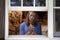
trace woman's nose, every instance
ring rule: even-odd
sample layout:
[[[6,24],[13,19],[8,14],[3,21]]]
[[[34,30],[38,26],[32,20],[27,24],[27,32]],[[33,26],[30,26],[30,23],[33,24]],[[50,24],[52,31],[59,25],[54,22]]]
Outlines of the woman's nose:
[[[32,19],[34,19],[33,15],[31,18]]]

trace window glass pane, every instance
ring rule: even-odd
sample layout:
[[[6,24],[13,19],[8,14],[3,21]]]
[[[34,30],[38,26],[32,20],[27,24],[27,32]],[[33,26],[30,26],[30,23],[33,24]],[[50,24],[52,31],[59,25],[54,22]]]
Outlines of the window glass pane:
[[[41,36],[43,35],[47,37],[48,36],[48,14],[47,11],[13,11],[11,10],[9,11],[9,13],[8,13],[8,17],[10,17],[8,19],[9,20],[9,35],[41,35]],[[21,28],[21,24],[23,24],[24,27],[23,27],[24,29],[23,29],[20,31]],[[31,27],[34,27],[32,32],[32,29],[30,29],[30,24],[31,24]],[[34,19],[33,20],[30,17],[33,17]],[[30,23],[30,19],[32,20],[31,23]],[[29,22],[28,24],[26,24],[27,21]],[[27,33],[30,32],[29,34],[25,34]],[[27,30],[24,30],[24,29],[27,29]],[[19,33],[21,32],[22,34]],[[37,23],[35,24],[35,22]],[[35,30],[34,28],[36,28]],[[38,30],[37,28],[39,28]],[[40,32],[38,33],[38,31]],[[42,32],[42,35],[41,35]],[[28,20],[29,19],[29,21]],[[29,24],[29,26],[28,25]],[[42,27],[40,28],[40,27]],[[22,32],[23,31],[23,33]],[[37,16],[37,17],[36,17]],[[36,20],[35,19],[36,19]],[[38,24],[38,25],[37,25]],[[34,32],[34,33],[33,32]],[[33,34],[32,34],[33,33]],[[36,34],[35,34],[36,33]]]
[[[60,31],[60,9],[56,9],[55,12],[56,19],[55,17],[56,23],[56,31]]]
[[[33,6],[33,4],[34,0],[23,0],[23,6]]]
[[[54,0],[54,6],[58,6],[59,8],[60,4],[60,0]]]
[[[60,9],[54,9],[55,15],[55,27],[54,32],[55,30],[54,37],[60,37]]]
[[[35,0],[35,6],[46,6],[46,0]]]
[[[11,0],[10,5],[13,6],[21,6],[21,0]]]

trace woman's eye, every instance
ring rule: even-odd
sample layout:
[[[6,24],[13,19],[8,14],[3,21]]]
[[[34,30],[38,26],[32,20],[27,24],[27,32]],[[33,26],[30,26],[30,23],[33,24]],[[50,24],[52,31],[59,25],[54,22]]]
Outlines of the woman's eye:
[[[30,16],[32,16],[31,14]]]

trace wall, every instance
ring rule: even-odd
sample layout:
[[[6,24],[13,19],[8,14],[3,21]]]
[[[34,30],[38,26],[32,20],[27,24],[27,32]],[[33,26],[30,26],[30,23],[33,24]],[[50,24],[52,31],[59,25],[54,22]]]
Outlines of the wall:
[[[5,24],[4,25],[5,21],[5,0],[0,0],[0,38],[4,38],[4,36]]]

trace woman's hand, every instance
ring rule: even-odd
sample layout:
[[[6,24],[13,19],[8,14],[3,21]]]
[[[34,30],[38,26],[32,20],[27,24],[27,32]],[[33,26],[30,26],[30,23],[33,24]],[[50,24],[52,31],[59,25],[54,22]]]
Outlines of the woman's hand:
[[[35,33],[34,30],[34,26],[30,24],[28,32],[27,31],[26,35],[37,35],[36,31]]]
[[[25,34],[27,35],[31,35],[32,33],[32,31],[29,31]]]
[[[34,31],[34,26],[31,24],[30,23],[29,29],[30,31]]]
[[[37,33],[36,32],[32,32],[32,35],[37,35]]]
[[[33,31],[29,30],[26,34],[27,35],[37,35],[37,33]]]

